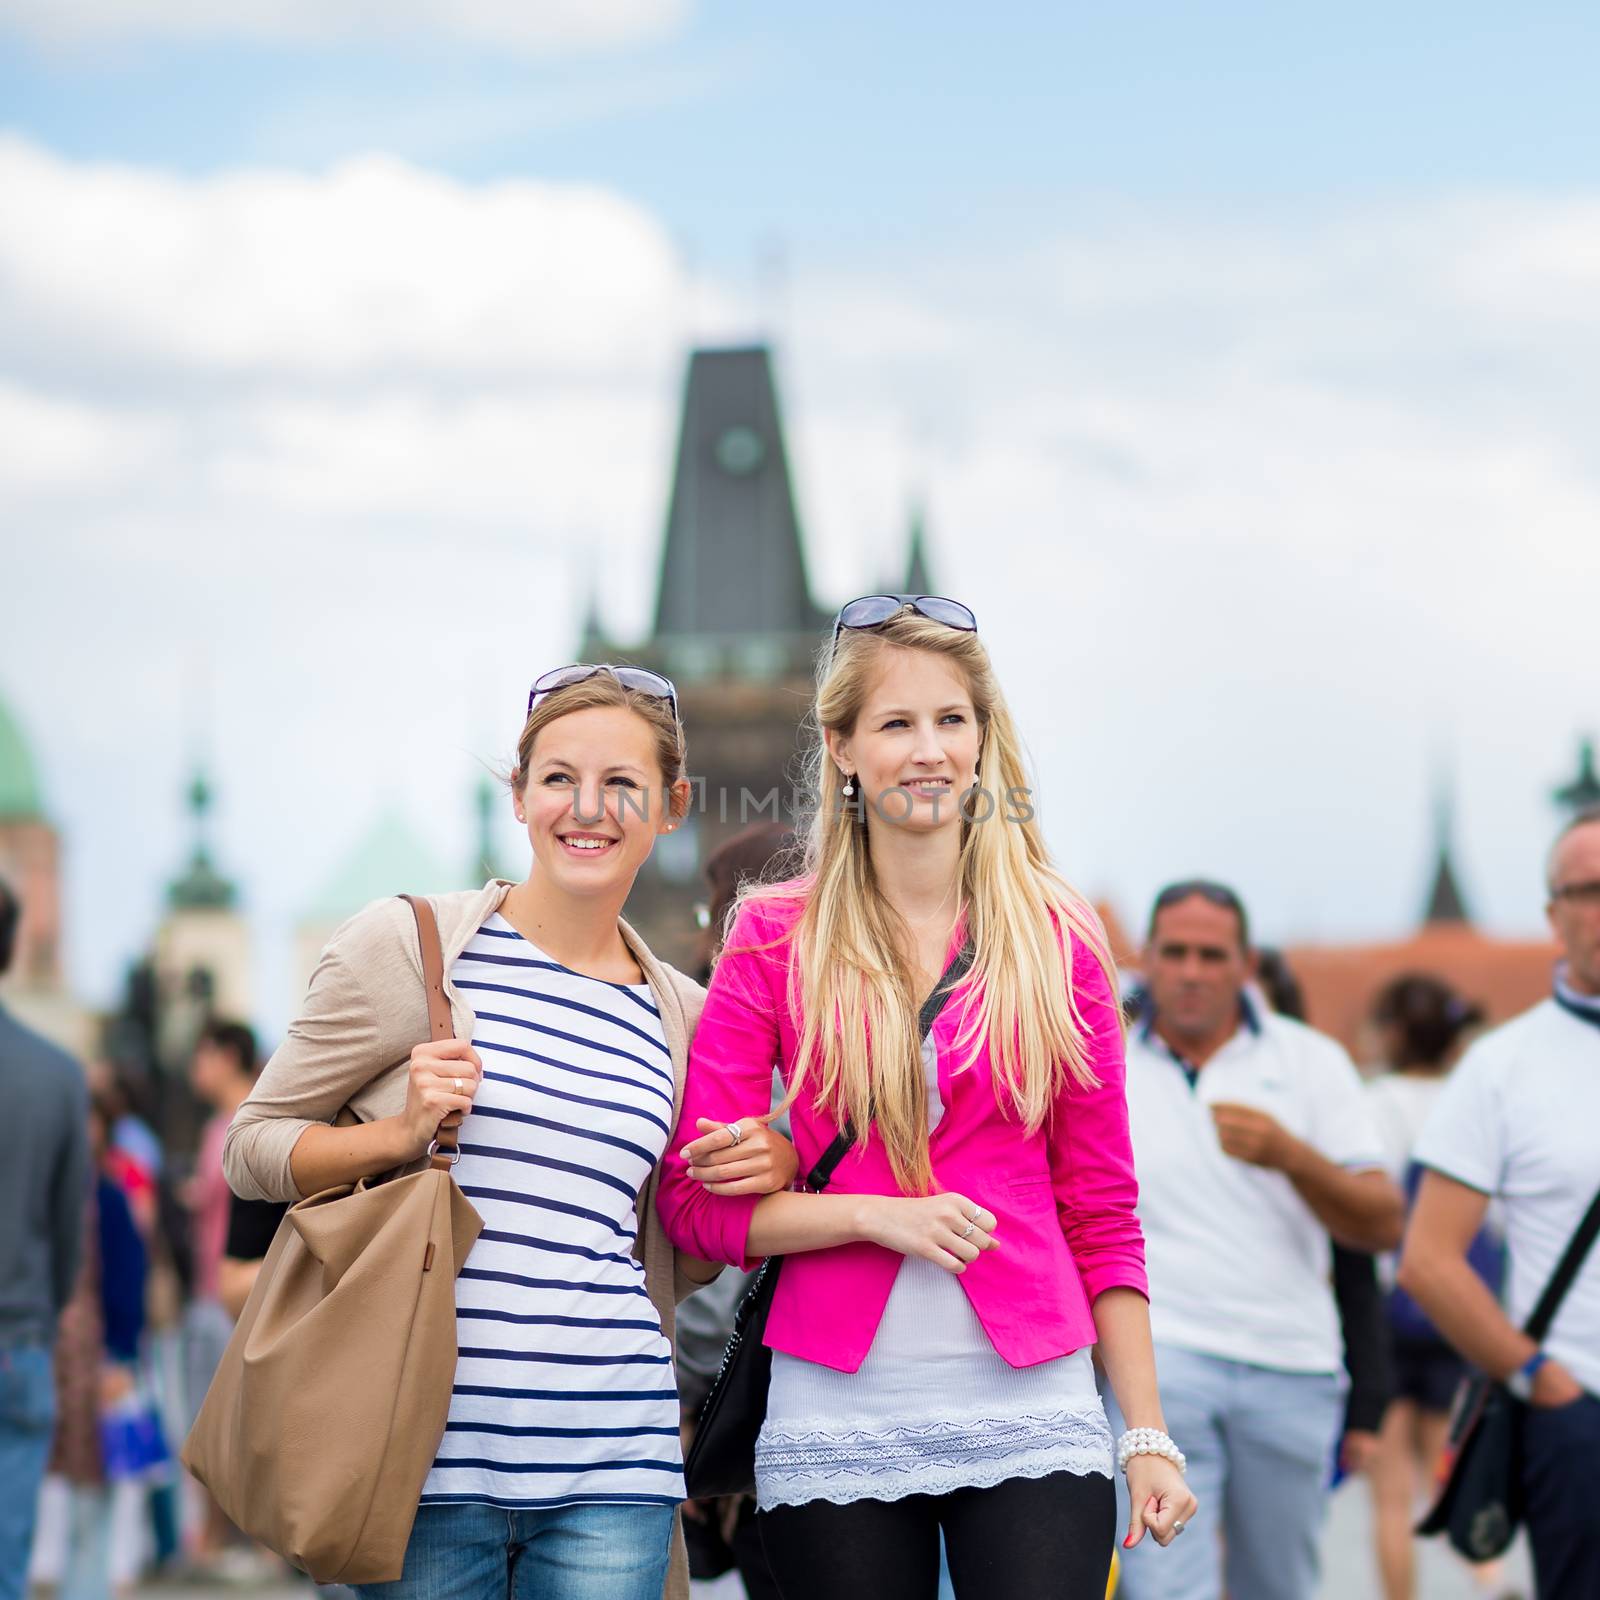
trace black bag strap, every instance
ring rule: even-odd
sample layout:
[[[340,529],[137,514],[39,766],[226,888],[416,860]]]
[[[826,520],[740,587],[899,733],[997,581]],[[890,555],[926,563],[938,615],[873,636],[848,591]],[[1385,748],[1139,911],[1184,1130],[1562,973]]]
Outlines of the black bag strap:
[[[933,1024],[953,993],[971,968],[975,953],[971,942],[967,941],[952,959],[939,982],[923,1004],[919,1016],[919,1038],[925,1041]],[[826,1188],[840,1162],[856,1140],[856,1130],[851,1119],[845,1125],[804,1180],[804,1188],[812,1192],[821,1192]]]
[[[1542,1343],[1561,1303],[1581,1269],[1600,1231],[1600,1192],[1597,1192],[1540,1297],[1524,1328],[1525,1333],[1537,1343]]]

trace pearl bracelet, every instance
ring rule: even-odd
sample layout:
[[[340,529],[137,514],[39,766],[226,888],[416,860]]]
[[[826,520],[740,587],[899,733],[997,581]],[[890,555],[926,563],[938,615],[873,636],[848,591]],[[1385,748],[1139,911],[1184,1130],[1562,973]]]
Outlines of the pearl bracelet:
[[[1117,1468],[1125,1473],[1130,1460],[1136,1455],[1153,1455],[1162,1457],[1172,1462],[1181,1474],[1186,1472],[1186,1457],[1166,1432],[1156,1429],[1138,1428],[1125,1431],[1117,1442]]]

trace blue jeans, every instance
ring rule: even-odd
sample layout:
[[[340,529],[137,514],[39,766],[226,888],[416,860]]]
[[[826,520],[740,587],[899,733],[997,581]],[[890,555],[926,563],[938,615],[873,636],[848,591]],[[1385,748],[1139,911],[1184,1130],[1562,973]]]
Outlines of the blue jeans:
[[[669,1559],[675,1506],[667,1504],[586,1504],[554,1509],[508,1510],[481,1503],[424,1505],[418,1509],[400,1580],[354,1587],[359,1600],[661,1600]]]
[[[38,1495],[49,1457],[55,1422],[55,1393],[51,1352],[41,1344],[0,1348],[0,1600],[22,1600],[35,1525]]]
[[[1600,1531],[1593,1504],[1592,1465],[1600,1451],[1600,1398],[1589,1395],[1556,1409],[1525,1407],[1522,1438],[1525,1511],[1538,1595],[1544,1600],[1600,1595]]]
[[[1320,1534],[1327,1502],[1333,1445],[1343,1422],[1344,1375],[1303,1374],[1258,1367],[1159,1343],[1156,1358],[1162,1405],[1169,1433],[1188,1458],[1187,1481],[1201,1504],[1194,1524],[1163,1550],[1147,1533],[1135,1549],[1121,1552],[1119,1595],[1128,1600],[1248,1600],[1312,1600],[1318,1586]],[[1125,1477],[1117,1474],[1119,1546],[1130,1520]],[[1108,1393],[1107,1410],[1115,1433],[1124,1428]]]

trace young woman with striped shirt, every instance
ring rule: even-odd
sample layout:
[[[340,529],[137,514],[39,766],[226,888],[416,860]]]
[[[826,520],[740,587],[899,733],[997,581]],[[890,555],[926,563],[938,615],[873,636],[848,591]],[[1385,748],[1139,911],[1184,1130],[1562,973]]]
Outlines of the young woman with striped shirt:
[[[458,1361],[447,1429],[422,1493],[401,1579],[357,1591],[372,1600],[683,1600],[688,1585],[674,1519],[684,1492],[672,1350],[674,1303],[716,1269],[674,1254],[654,1215],[656,1170],[680,1109],[686,1053],[704,995],[695,983],[657,960],[619,914],[655,838],[679,825],[689,797],[682,730],[671,683],[635,668],[561,668],[535,682],[510,784],[517,818],[526,825],[534,859],[526,881],[435,898],[456,1037],[429,1043],[411,910],[398,899],[373,904],[336,932],[315,973],[303,1011],[230,1129],[225,1161],[232,1186],[246,1197],[287,1200],[415,1164],[444,1120],[459,1122],[458,1183],[485,1223],[457,1283]],[[741,1147],[740,1183],[761,1194],[788,1186],[795,1171],[793,1148],[754,1119]],[[347,1106],[357,1123],[333,1125]]]

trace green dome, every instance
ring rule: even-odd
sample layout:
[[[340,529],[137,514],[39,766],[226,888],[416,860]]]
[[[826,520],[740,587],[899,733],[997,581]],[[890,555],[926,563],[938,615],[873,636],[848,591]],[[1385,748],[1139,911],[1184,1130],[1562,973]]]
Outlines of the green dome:
[[[36,770],[28,745],[15,719],[4,702],[0,699],[0,820],[42,817],[43,810]]]
[[[341,920],[375,899],[402,893],[434,894],[464,886],[397,812],[389,811],[380,816],[347,857],[327,879],[307,910],[307,919],[318,922]]]

